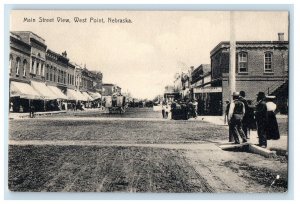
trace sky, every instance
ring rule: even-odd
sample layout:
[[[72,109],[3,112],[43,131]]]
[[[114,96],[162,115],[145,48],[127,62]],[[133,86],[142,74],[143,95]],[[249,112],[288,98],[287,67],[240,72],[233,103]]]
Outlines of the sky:
[[[130,92],[133,97],[153,99],[157,94],[163,94],[165,85],[172,85],[176,73],[186,72],[192,66],[197,67],[201,64],[210,64],[210,52],[220,41],[228,41],[230,36],[230,12],[226,11],[91,11],[52,11],[48,10],[42,11],[19,10],[11,12],[10,25],[10,31],[31,31],[44,38],[49,49],[59,53],[67,51],[70,61],[85,65],[90,70],[95,70],[103,72],[103,83],[114,83],[120,86],[123,92]],[[268,12],[234,12],[234,23],[236,40],[277,40],[277,33],[281,32],[285,33],[285,40],[288,40],[288,12]],[[130,19],[133,23],[107,23],[108,18]],[[75,23],[74,17],[87,18],[87,23]],[[106,23],[98,23],[90,22],[90,17],[99,19],[103,18]],[[54,18],[55,22],[38,22],[40,17],[48,19]],[[69,22],[57,22],[57,17],[71,20]],[[24,18],[35,18],[35,22],[24,22]]]

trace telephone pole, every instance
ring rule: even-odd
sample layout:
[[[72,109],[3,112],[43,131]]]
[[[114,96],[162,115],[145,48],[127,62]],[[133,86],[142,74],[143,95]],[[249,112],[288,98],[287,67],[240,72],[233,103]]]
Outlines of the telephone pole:
[[[229,76],[229,90],[230,90],[229,94],[231,95],[229,97],[232,101],[232,95],[234,91],[235,93],[236,87],[236,78],[235,74],[236,70],[236,48],[235,29],[235,21],[234,16],[235,18],[234,11],[230,11],[230,51]]]

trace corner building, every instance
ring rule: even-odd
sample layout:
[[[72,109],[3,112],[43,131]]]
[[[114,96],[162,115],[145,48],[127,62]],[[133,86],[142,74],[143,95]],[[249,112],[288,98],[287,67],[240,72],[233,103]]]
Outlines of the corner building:
[[[256,102],[256,95],[259,91],[263,92],[267,95],[275,95],[277,99],[277,104],[281,113],[287,113],[288,93],[288,53],[289,45],[288,41],[284,41],[282,34],[279,34],[279,41],[236,41],[236,91],[245,91],[247,100],[253,104]],[[210,52],[211,64],[211,87],[222,87],[222,107],[224,111],[225,101],[230,99],[229,80],[229,76],[230,46],[229,42],[221,42]]]

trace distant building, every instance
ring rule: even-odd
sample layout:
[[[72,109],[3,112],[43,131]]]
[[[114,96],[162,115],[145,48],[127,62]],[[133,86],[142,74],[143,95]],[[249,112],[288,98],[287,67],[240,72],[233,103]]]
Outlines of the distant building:
[[[199,87],[203,86],[206,82],[204,80],[207,75],[211,76],[210,75],[211,71],[211,67],[210,64],[201,64],[195,69],[191,72],[191,87]],[[210,79],[209,82],[211,81]]]
[[[222,114],[222,109],[217,107],[221,106],[219,104],[222,99],[222,89],[218,87],[211,87],[211,68],[210,64],[201,64],[196,69],[195,68],[191,74],[191,93],[193,96],[192,98],[196,100],[198,103],[198,114],[201,115],[218,115]]]
[[[121,94],[121,87],[120,87],[115,84],[107,83],[103,83],[102,86],[102,95],[105,96],[111,96],[115,94]]]
[[[257,92],[261,91],[271,95],[276,95],[279,108],[283,112],[287,112],[288,88],[288,56],[289,42],[283,40],[283,36],[281,32],[278,41],[236,41],[236,91],[245,91],[247,100],[254,102],[255,101]],[[222,98],[219,105],[224,107],[225,101],[230,99],[229,81],[229,51],[230,47],[229,42],[221,42],[210,52],[211,64],[211,87],[222,87]]]

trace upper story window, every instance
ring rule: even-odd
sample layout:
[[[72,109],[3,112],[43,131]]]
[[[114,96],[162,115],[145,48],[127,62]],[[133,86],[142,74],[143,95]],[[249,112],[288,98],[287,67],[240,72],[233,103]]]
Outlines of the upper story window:
[[[46,65],[46,80],[49,80],[49,71],[50,73],[49,65]]]
[[[266,52],[264,56],[264,72],[269,73],[273,72],[272,62],[273,58],[273,56],[272,52]]]
[[[41,74],[44,78],[45,73],[43,72],[45,72],[44,69],[44,63],[41,63]]]
[[[27,61],[25,59],[23,62],[23,77],[26,77]]]
[[[18,76],[19,75],[20,63],[20,59],[19,56],[16,60],[16,75]]]
[[[9,62],[9,75],[12,71],[12,65],[13,57],[10,53]]]
[[[50,72],[50,81],[54,80],[53,79],[53,69],[51,65]]]
[[[53,81],[56,82],[56,76],[57,70],[54,66],[53,68]]]
[[[247,53],[243,52],[242,52],[238,54],[238,72],[241,73],[247,73],[248,71],[248,60]]]

